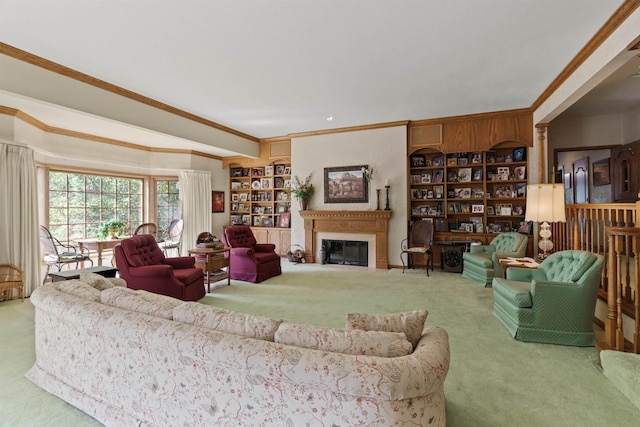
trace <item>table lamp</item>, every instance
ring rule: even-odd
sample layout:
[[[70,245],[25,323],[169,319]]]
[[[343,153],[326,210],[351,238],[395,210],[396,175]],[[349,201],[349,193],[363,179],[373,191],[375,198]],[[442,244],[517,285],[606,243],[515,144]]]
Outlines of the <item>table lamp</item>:
[[[564,191],[564,184],[533,184],[527,186],[526,209],[525,220],[541,223],[539,232],[541,239],[538,245],[543,252],[538,258],[543,259],[548,256],[554,245],[550,238],[552,233],[549,222],[566,222],[565,212]]]

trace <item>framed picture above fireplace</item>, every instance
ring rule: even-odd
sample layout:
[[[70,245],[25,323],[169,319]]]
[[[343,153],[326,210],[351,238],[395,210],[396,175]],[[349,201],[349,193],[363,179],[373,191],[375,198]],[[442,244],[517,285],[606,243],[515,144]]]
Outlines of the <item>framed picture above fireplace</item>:
[[[369,198],[368,183],[363,174],[362,169],[368,167],[365,165],[353,166],[324,168],[324,203],[367,203]]]

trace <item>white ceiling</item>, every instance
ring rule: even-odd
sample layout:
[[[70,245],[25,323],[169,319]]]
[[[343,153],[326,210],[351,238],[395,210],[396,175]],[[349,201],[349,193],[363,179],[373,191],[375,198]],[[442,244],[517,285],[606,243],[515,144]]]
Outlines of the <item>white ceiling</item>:
[[[0,0],[0,41],[14,47],[257,138],[281,136],[294,133],[405,120],[416,120],[529,107],[623,2],[619,0],[251,0],[155,0],[55,0]],[[139,120],[131,111],[114,108],[116,101],[60,81],[61,77],[25,71],[5,58],[0,64],[0,104],[22,97],[65,107],[65,113],[46,117],[47,108],[40,108],[38,119],[71,125],[107,116],[106,126],[84,123],[85,127],[113,137],[125,137],[129,128],[132,142],[152,145],[155,137],[134,135],[143,128],[197,142],[203,151],[225,156],[233,153],[238,138],[226,138],[219,133],[193,136]],[[90,119],[74,121],[73,111],[87,112]]]

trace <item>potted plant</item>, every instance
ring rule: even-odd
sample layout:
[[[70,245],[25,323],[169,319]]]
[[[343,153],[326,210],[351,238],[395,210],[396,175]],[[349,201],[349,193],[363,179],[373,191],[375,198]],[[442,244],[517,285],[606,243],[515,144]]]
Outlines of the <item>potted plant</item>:
[[[296,199],[299,201],[301,210],[306,210],[308,206],[308,201],[313,195],[315,190],[314,186],[310,182],[310,175],[309,175],[302,181],[296,176],[293,177],[291,191]]]
[[[122,230],[125,224],[122,220],[118,219],[111,219],[103,222],[100,226],[98,230],[98,236],[101,238],[114,239],[118,239],[117,234],[122,233]]]

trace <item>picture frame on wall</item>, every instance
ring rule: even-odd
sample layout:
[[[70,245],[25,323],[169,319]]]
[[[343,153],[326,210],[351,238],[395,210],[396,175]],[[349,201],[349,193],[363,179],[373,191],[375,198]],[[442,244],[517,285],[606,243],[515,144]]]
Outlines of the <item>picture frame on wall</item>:
[[[212,213],[223,213],[225,210],[225,195],[224,191],[212,191]]]
[[[610,184],[610,158],[606,158],[598,161],[594,161],[592,165],[592,174],[593,186],[601,186]]]
[[[359,165],[355,166],[348,166],[324,168],[324,203],[368,203],[369,198],[368,183],[361,169],[369,167],[366,165]]]

